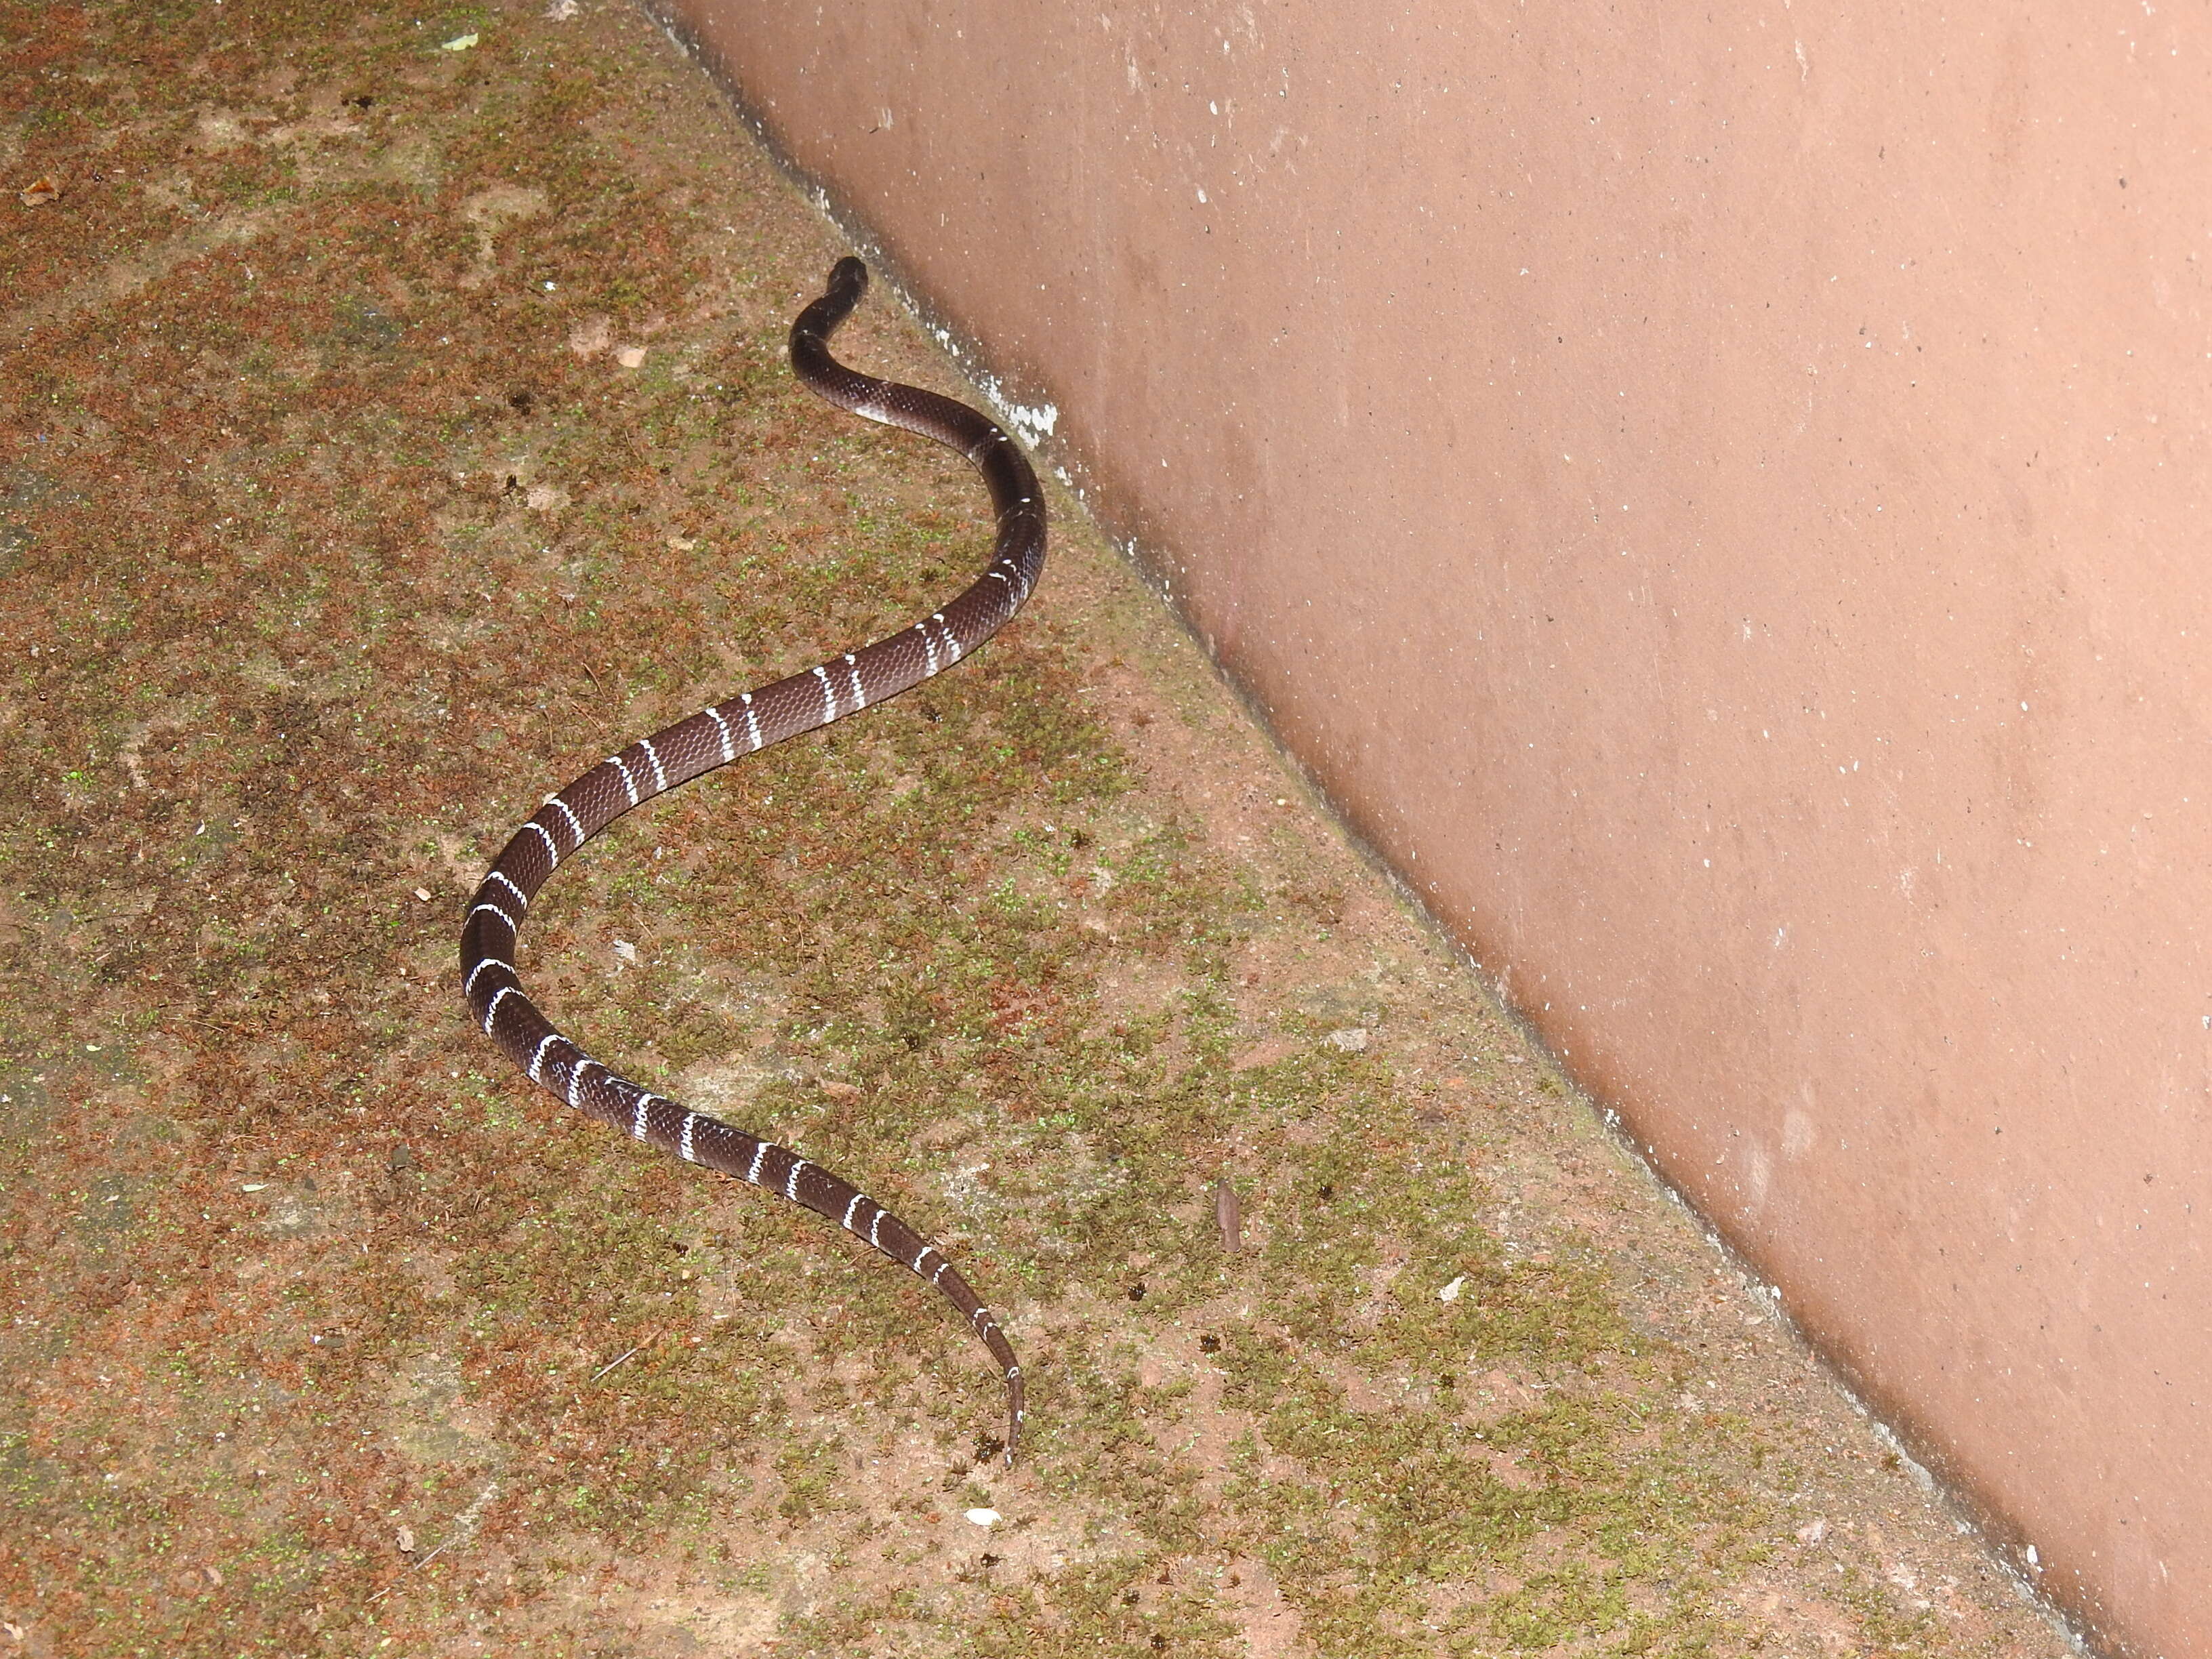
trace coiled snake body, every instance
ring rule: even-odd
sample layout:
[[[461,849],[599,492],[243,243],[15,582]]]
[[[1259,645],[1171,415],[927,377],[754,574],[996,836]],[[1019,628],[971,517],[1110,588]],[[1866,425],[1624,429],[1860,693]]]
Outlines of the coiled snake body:
[[[789,335],[793,373],[811,391],[845,410],[917,433],[960,452],[984,477],[997,517],[993,562],[977,581],[942,609],[898,633],[700,712],[630,744],[554,793],[510,838],[472,897],[460,939],[464,993],[481,1028],[532,1080],[577,1110],[688,1161],[768,1188],[836,1222],[936,1286],[965,1317],[1001,1370],[1007,1393],[1006,1460],[1012,1463],[1025,1416],[1023,1372],[1005,1333],[963,1276],[932,1243],[841,1177],[784,1148],[658,1095],[612,1071],[556,1029],[523,991],[514,963],[518,935],[532,899],[555,869],[617,817],[726,763],[882,702],[954,664],[1003,626],[1027,599],[1042,573],[1046,547],[1046,515],[1036,477],[1017,447],[993,422],[966,406],[921,389],[859,374],[834,360],[826,342],[866,291],[867,271],[860,260],[847,257],[834,266],[825,293],[802,311]]]

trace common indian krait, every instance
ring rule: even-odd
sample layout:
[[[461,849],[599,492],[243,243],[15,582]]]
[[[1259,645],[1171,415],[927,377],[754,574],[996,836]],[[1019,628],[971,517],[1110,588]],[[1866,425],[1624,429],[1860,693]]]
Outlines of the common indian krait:
[[[847,1181],[787,1149],[654,1093],[611,1069],[555,1027],[523,990],[515,965],[517,939],[532,902],[553,872],[617,817],[720,765],[885,701],[961,660],[1006,623],[1027,599],[1042,571],[1046,542],[1045,508],[1036,476],[1018,447],[996,424],[967,406],[921,389],[855,373],[833,359],[826,342],[858,302],[868,282],[865,264],[849,257],[836,263],[824,294],[805,308],[790,330],[790,359],[799,380],[825,400],[859,416],[916,432],[960,452],[984,477],[997,515],[997,536],[989,568],[960,596],[902,631],[702,710],[623,748],[552,795],[509,839],[471,900],[460,940],[464,994],[480,1027],[538,1085],[582,1113],[688,1161],[768,1188],[834,1221],[934,1285],[959,1310],[1001,1370],[1007,1395],[1006,1461],[1012,1462],[1024,1419],[1024,1374],[1004,1331],[959,1272],[932,1243]]]

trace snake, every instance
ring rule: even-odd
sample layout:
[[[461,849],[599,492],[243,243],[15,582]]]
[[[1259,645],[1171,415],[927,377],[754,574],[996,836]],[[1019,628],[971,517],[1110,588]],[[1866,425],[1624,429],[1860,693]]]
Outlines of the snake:
[[[463,994],[481,1030],[537,1085],[578,1112],[687,1162],[763,1188],[834,1222],[934,1286],[958,1311],[1000,1370],[1006,1394],[1006,1462],[1012,1467],[1026,1418],[1024,1372],[1005,1329],[939,1247],[844,1178],[789,1149],[658,1094],[609,1067],[556,1028],[526,993],[516,967],[517,945],[531,905],[551,874],[612,822],[656,797],[736,759],[877,706],[958,663],[1008,623],[1041,579],[1047,542],[1045,504],[1035,472],[1016,443],[991,419],[953,398],[848,368],[830,354],[828,339],[859,304],[870,280],[865,263],[849,256],[836,262],[823,293],[803,309],[789,330],[789,357],[795,379],[824,401],[851,414],[917,434],[958,452],[981,475],[995,514],[996,532],[988,568],[959,595],[905,629],[711,706],[629,744],[550,796],[511,836],[470,899],[459,946]]]

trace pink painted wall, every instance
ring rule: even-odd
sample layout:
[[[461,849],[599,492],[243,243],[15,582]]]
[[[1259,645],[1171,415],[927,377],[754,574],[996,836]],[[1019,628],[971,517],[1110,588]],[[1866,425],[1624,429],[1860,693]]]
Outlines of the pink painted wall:
[[[2196,6],[1893,8],[1861,14],[1742,0],[1702,7],[1528,9],[1505,0],[1051,7],[1002,0],[680,0],[684,25],[784,152],[1025,403],[1058,411],[1047,452],[1139,556],[1359,831],[1389,860],[1911,1445],[1984,1510],[2001,1545],[2117,1650],[2212,1655],[2212,15]]]

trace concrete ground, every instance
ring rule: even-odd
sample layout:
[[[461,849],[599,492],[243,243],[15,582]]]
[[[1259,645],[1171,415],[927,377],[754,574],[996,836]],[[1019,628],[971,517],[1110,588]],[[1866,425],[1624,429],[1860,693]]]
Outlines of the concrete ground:
[[[2057,1655],[2066,1646],[1380,877],[1350,850],[1160,607],[1060,498],[1045,588],[985,653],[894,705],[720,773],[626,819],[550,884],[526,939],[524,975],[558,1021],[653,1086],[788,1142],[933,1231],[1005,1317],[1032,1377],[1027,1456],[1000,1468],[998,1381],[955,1316],[911,1277],[808,1214],[629,1145],[531,1089],[466,1020],[453,974],[461,902],[538,798],[641,732],[911,620],[964,585],[989,542],[981,489],[956,459],[830,411],[793,387],[781,343],[841,246],[691,65],[626,4],[0,3],[0,1655],[1455,1654]],[[861,366],[959,391],[947,362],[878,289],[838,343]]]

